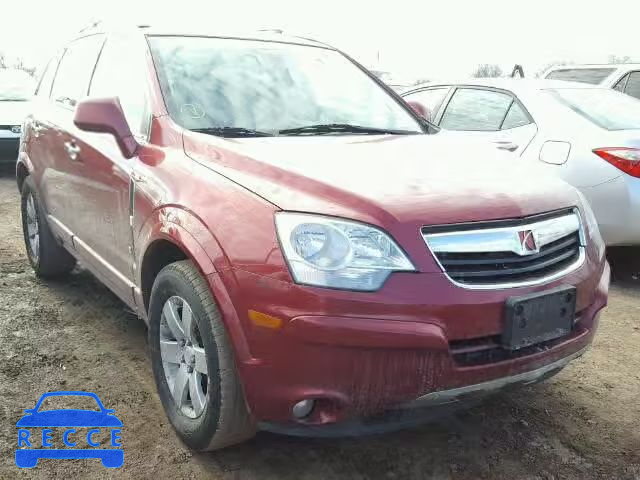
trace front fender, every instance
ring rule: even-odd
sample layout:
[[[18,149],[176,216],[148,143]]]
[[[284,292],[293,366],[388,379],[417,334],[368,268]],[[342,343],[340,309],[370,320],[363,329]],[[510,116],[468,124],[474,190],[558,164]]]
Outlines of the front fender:
[[[216,238],[197,217],[186,209],[170,206],[166,206],[155,210],[142,226],[136,239],[136,263],[137,277],[136,300],[140,314],[148,324],[141,287],[142,283],[142,272],[141,263],[148,248],[159,239],[169,241],[182,250],[198,269],[208,283],[221,314],[223,321],[232,341],[237,360],[243,363],[252,361],[246,337],[241,322],[230,295],[228,284],[236,281],[228,259]]]

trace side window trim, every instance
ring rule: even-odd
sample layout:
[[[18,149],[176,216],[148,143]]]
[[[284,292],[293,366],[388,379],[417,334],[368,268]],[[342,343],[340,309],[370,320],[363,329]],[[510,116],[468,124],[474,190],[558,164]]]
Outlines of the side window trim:
[[[534,125],[536,124],[535,120],[528,110],[524,105],[514,93],[509,91],[501,91],[510,95],[513,99],[513,101],[509,108],[501,125],[501,132],[503,129],[504,123],[511,109],[515,105],[517,105],[527,117],[530,123],[522,126],[524,126],[533,124]],[[519,128],[518,126],[513,128]]]
[[[631,78],[632,74],[639,74],[640,76],[640,70],[632,70],[634,71],[629,71],[627,74],[623,92],[626,94],[627,94],[627,88],[629,81]]]
[[[58,52],[50,59],[45,68],[33,96],[38,96],[43,85],[42,84],[48,71],[49,71],[49,67],[53,67],[53,63],[56,62],[54,67],[53,76],[49,85],[49,90],[46,96],[47,100],[50,100],[51,94],[60,63],[66,49],[65,49],[60,52]]]
[[[445,112],[448,107],[451,100],[457,91],[461,87],[453,85],[449,86],[449,91],[443,100],[437,114],[434,118],[434,123],[439,126],[443,116]]]
[[[67,97],[60,97],[59,99],[51,98],[51,94],[57,78],[59,69],[63,61],[64,57],[68,54],[70,46],[79,41],[94,36],[101,36],[103,39],[98,55],[94,61],[94,63],[89,80],[85,94],[88,94],[90,84],[97,65],[97,61],[104,47],[106,35],[102,33],[95,33],[75,38],[65,46],[62,55],[61,55],[56,68],[56,74],[51,85],[51,90],[49,95],[50,99],[56,106],[72,112],[75,111],[75,104],[70,106],[69,102],[62,102],[58,100],[68,100],[78,102],[74,99],[71,99]]]
[[[511,101],[507,109],[506,110],[499,127],[498,131],[502,131],[506,120],[512,107],[513,107],[515,100],[515,99],[511,94]]]
[[[614,84],[612,88],[615,89],[618,85],[622,83],[622,89],[618,91],[623,93],[625,92],[627,84],[632,72],[625,72],[623,76]]]
[[[438,115],[435,121],[436,125],[439,125],[448,107],[451,100],[457,91],[464,89],[484,90],[508,95],[512,100],[500,124],[500,129],[496,131],[502,131],[504,123],[514,103],[518,105],[526,115],[530,121],[530,124],[535,124],[535,121],[530,113],[513,92],[497,88],[479,85],[455,85],[451,90],[443,102]]]
[[[131,132],[136,139],[145,143],[148,143],[151,135],[151,125],[153,117],[150,107],[150,96],[147,83],[143,77],[139,77],[138,80],[143,90],[144,100],[144,107],[143,122],[144,124],[132,129],[130,124]],[[106,35],[95,63],[87,87],[86,95],[90,97],[95,74],[107,43],[115,38],[113,35]],[[132,56],[137,54],[142,61],[143,56],[142,47],[136,46],[137,52],[132,52]],[[138,44],[148,50],[148,45],[146,41]]]
[[[415,90],[410,91],[402,95],[403,98],[408,97],[412,95],[424,92],[436,90],[440,89],[447,90],[447,92],[439,103],[435,112],[432,112],[433,118],[433,123],[434,123],[443,107],[448,100],[450,94],[452,89],[452,85],[431,85],[431,86],[419,88]],[[408,98],[406,99],[410,101],[412,99]]]

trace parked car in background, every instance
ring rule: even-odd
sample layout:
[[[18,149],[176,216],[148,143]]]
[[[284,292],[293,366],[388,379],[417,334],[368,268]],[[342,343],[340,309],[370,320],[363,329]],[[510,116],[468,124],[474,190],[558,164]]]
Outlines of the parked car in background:
[[[28,112],[29,102],[33,95],[35,88],[35,81],[29,74],[21,70],[7,69],[0,69],[0,163],[15,163],[18,156],[18,150],[22,124]]]
[[[68,273],[78,259],[148,323],[152,367],[160,398],[170,422],[187,445],[200,450],[221,448],[252,436],[257,428],[314,435],[361,433],[401,417],[397,413],[452,405],[510,386],[547,379],[585,351],[591,343],[608,293],[609,270],[593,213],[577,191],[563,182],[511,164],[491,147],[451,139],[427,123],[360,66],[332,47],[302,38],[254,34],[234,35],[155,27],[110,32],[101,26],[83,32],[50,62],[37,91],[34,113],[27,119],[16,177],[21,190],[24,239],[29,259],[37,275],[45,278]]]
[[[402,94],[405,100],[450,134],[466,138],[474,137],[493,142],[498,148],[513,152],[515,161],[535,162],[579,189],[591,203],[607,245],[640,245],[640,127],[640,101],[612,90],[580,83],[546,80],[508,79],[475,79],[460,82],[423,85]]]
[[[579,82],[611,88],[636,98],[640,99],[640,64],[609,64],[607,65],[576,65],[552,67],[542,75],[543,78],[548,79]]]

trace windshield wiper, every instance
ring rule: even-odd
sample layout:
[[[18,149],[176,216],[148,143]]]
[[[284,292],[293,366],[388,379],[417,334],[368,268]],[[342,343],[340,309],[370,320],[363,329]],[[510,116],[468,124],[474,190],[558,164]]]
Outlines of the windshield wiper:
[[[389,129],[362,126],[358,125],[334,123],[336,124],[322,124],[305,126],[281,130],[278,133],[278,135],[317,135],[337,133],[351,133],[358,134],[381,135],[385,134],[400,135],[417,134],[422,133],[417,131]]]
[[[209,127],[207,128],[202,128],[190,129],[193,131],[228,138],[255,137],[266,137],[273,136],[273,133],[258,131],[241,127]]]

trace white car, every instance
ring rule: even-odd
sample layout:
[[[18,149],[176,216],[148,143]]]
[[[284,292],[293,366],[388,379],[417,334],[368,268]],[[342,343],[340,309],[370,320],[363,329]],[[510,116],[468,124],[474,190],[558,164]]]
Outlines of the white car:
[[[542,75],[543,78],[548,79],[581,82],[611,88],[636,98],[640,99],[640,64],[610,64],[608,65],[573,65],[552,67]]]
[[[640,245],[640,101],[610,89],[580,83],[546,80],[512,79],[474,79],[462,82],[424,84],[402,94],[405,100],[417,111],[442,128],[445,134],[485,140],[495,143],[498,148],[513,152],[513,161],[535,162],[549,172],[563,179],[580,190],[591,203],[607,245]]]
[[[29,74],[21,70],[3,69],[0,73],[0,163],[15,162],[18,156],[18,152],[22,123],[28,112],[31,98],[35,89],[35,81]]]

